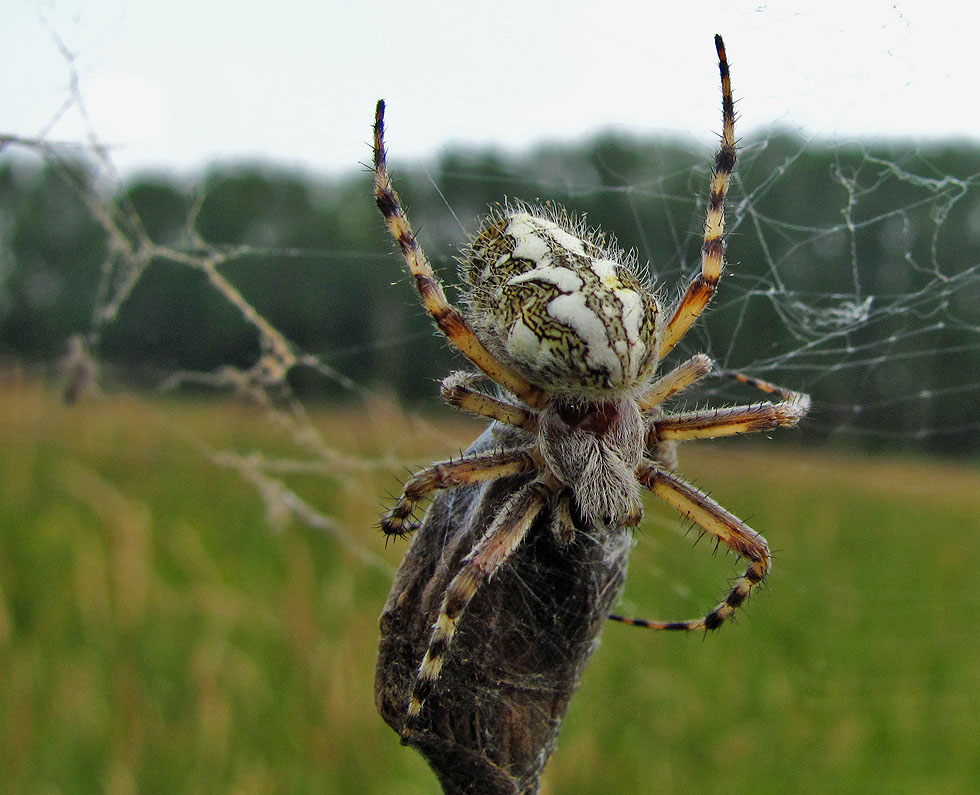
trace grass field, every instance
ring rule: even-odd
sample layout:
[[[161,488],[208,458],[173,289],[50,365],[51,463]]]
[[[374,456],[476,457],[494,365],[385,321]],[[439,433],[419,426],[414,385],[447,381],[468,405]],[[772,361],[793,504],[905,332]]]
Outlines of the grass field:
[[[479,427],[459,420],[431,427],[377,406],[315,415],[316,425],[342,457],[333,476],[292,475],[295,488],[352,534],[347,539],[294,524],[273,530],[255,488],[202,454],[197,441],[225,449],[287,451],[275,428],[256,411],[226,403],[177,403],[114,396],[67,409],[41,388],[14,382],[0,389],[0,787],[3,793],[436,793],[433,775],[375,714],[372,689],[378,615],[404,545],[385,546],[374,528],[382,496],[404,474],[378,458],[416,464],[457,451]],[[684,448],[683,472],[766,535],[777,554],[772,578],[738,623],[706,638],[655,634],[610,623],[575,701],[543,785],[545,793],[732,793],[974,793],[980,785],[980,470],[934,462],[835,456],[760,442],[749,447],[725,442]],[[655,618],[688,618],[710,607],[736,569],[732,556],[713,554],[669,512],[651,503],[632,560],[622,611]]]

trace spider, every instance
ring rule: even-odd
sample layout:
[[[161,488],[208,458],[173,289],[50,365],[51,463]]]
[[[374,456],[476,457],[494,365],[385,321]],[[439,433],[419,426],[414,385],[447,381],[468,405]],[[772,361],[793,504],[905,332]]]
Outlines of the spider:
[[[564,545],[572,543],[578,529],[613,533],[636,526],[642,519],[641,489],[648,490],[749,562],[723,600],[701,619],[665,622],[609,616],[624,623],[659,630],[712,630],[731,616],[770,571],[770,554],[764,537],[674,472],[673,446],[677,441],[713,438],[796,425],[809,409],[810,397],[737,373],[723,373],[779,398],[753,404],[671,413],[663,411],[664,402],[716,371],[711,358],[698,353],[658,376],[658,364],[674,349],[708,305],[724,266],[724,203],[736,159],[735,120],[728,64],[722,38],[715,36],[722,88],[723,131],[713,170],[701,252],[701,267],[673,308],[665,313],[651,286],[640,279],[634,255],[621,252],[615,242],[557,208],[515,203],[493,210],[460,258],[466,311],[453,307],[417,240],[387,171],[384,137],[384,101],[377,103],[374,131],[375,196],[379,208],[406,261],[423,304],[441,332],[480,372],[454,372],[442,382],[442,396],[450,405],[516,429],[517,442],[503,449],[472,453],[425,468],[409,479],[395,505],[381,520],[382,530],[389,536],[406,536],[420,526],[413,517],[417,505],[437,491],[524,474],[528,482],[515,489],[463,559],[447,588],[414,684],[400,736],[406,742],[417,728],[426,699],[436,685],[460,621],[478,589],[499,572],[532,529],[542,527]],[[500,387],[495,396],[475,386],[483,378]]]

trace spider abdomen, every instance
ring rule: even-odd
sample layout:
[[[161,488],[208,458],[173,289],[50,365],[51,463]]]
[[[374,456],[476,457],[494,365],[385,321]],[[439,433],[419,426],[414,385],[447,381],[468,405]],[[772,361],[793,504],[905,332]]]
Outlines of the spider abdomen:
[[[642,517],[639,485],[635,473],[642,457],[645,434],[643,420],[636,402],[629,398],[611,401],[591,402],[552,401],[539,414],[539,450],[551,473],[572,492],[578,513],[588,524],[611,523],[627,526],[637,525]]]
[[[656,367],[659,313],[657,300],[636,274],[634,261],[613,244],[558,211],[522,207],[493,214],[464,253],[461,272],[469,288],[469,319],[483,344],[539,388],[585,398],[618,395],[650,380]]]

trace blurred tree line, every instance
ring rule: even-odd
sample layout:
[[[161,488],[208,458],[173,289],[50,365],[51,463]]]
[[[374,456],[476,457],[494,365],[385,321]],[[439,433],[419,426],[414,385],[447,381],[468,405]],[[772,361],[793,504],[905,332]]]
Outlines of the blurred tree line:
[[[777,133],[744,145],[728,217],[738,222],[730,243],[731,272],[686,350],[706,350],[729,367],[760,365],[764,376],[814,392],[818,407],[811,435],[854,430],[859,438],[958,454],[980,452],[977,394],[980,389],[980,149],[975,145],[838,147]],[[135,216],[152,242],[193,255],[204,253],[204,244],[236,251],[221,271],[257,310],[297,345],[361,385],[394,389],[404,400],[435,399],[437,381],[454,363],[424,314],[374,205],[368,172],[327,180],[271,165],[214,168],[194,184],[162,175],[134,177],[111,197]],[[209,287],[204,272],[168,258],[151,261],[113,321],[102,325],[97,312],[107,291],[103,268],[113,242],[93,213],[90,200],[100,192],[93,169],[83,162],[53,166],[10,156],[0,162],[0,356],[24,362],[49,362],[63,354],[68,337],[98,328],[96,356],[129,381],[150,385],[179,370],[210,371],[224,365],[248,366],[257,356],[258,335],[226,300]],[[391,170],[427,253],[447,282],[455,282],[454,255],[489,205],[509,197],[533,201],[553,200],[580,214],[648,261],[666,299],[673,299],[696,269],[710,162],[703,151],[676,141],[654,141],[609,134],[576,145],[544,146],[523,154],[447,150],[425,173],[394,163]],[[350,397],[339,385],[297,372],[294,385],[309,396]]]

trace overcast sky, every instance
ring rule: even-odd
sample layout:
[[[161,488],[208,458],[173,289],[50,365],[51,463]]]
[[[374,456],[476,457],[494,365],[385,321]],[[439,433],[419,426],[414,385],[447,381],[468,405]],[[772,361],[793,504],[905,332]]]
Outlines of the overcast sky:
[[[148,166],[186,172],[214,160],[261,158],[327,173],[350,169],[369,158],[367,143],[376,98],[388,99],[389,144],[393,159],[430,156],[448,141],[520,149],[542,139],[574,140],[594,130],[669,131],[709,144],[719,127],[719,94],[712,34],[725,36],[743,133],[778,123],[811,134],[849,141],[862,136],[980,137],[976,41],[980,11],[964,0],[862,0],[785,3],[711,2],[486,0],[480,2],[295,0],[256,4],[194,0],[5,0],[0,38],[0,132],[33,137],[48,128],[68,94],[69,71],[56,38],[73,54],[81,91],[98,135],[115,146],[114,160],[125,171]],[[77,113],[68,113],[47,134],[53,140],[80,140],[84,134]]]

